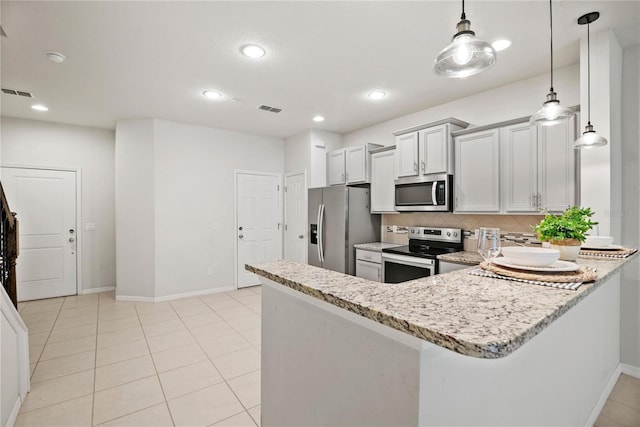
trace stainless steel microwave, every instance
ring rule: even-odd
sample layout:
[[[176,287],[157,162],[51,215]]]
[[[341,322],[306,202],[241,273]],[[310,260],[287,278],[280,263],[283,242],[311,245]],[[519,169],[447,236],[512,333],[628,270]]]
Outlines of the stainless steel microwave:
[[[440,174],[442,175],[427,175],[420,177],[406,177],[395,180],[395,211],[401,211],[417,212],[422,211],[452,211],[452,199],[453,175]]]

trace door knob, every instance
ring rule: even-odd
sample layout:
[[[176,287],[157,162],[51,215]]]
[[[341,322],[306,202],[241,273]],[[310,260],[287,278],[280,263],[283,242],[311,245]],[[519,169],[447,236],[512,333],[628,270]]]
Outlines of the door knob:
[[[239,239],[243,239],[244,236],[241,234],[237,237],[239,237]]]
[[[300,238],[298,239],[303,239],[304,238],[304,234],[303,236],[302,234],[298,236]]]
[[[71,237],[67,240],[70,242],[74,242],[75,240],[75,238]]]

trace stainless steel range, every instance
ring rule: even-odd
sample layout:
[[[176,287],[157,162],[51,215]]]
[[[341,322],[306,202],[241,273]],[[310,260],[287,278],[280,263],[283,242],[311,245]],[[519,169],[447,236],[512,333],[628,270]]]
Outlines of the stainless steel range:
[[[419,278],[431,276],[439,272],[437,256],[446,253],[463,251],[463,234],[461,229],[426,227],[410,227],[409,232],[409,245],[382,250],[382,272],[385,283],[399,283]]]

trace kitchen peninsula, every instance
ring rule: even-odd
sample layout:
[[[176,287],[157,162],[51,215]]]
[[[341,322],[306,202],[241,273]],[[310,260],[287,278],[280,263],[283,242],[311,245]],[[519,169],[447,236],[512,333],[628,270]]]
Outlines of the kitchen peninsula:
[[[464,270],[398,284],[379,283],[284,260],[246,268],[260,276],[263,284],[262,375],[262,425],[581,425],[594,421],[619,372],[620,288],[618,272],[631,257],[623,260],[579,259],[579,264],[597,269],[598,279],[573,291],[474,276]]]

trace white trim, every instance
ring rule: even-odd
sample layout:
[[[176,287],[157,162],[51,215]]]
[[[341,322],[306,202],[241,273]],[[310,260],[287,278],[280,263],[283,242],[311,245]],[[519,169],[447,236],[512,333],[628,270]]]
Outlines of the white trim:
[[[591,412],[585,424],[586,427],[590,427],[594,425],[606,403],[609,396],[615,386],[622,371],[622,365],[618,363],[618,365],[612,374],[607,384],[603,390],[600,397],[598,401]]]
[[[278,218],[282,226],[279,234],[280,258],[282,258],[284,253],[284,200],[283,196],[284,190],[284,182],[282,173],[246,170],[234,169],[234,204],[233,208],[234,226],[234,234],[238,229],[237,205],[238,189],[237,181],[240,174],[247,175],[251,175],[270,176],[279,178],[279,185],[281,189],[278,196],[279,202],[279,207]],[[238,239],[234,237],[234,289],[238,289]]]
[[[13,427],[14,425],[20,410],[22,402],[19,396],[18,396],[14,404],[10,414],[5,425],[7,427]]]
[[[26,398],[30,388],[30,376],[29,351],[29,344],[28,329],[3,287],[0,288],[0,309],[1,317],[7,320],[11,328],[15,331],[17,340],[16,344],[17,354],[17,365],[15,368],[18,374],[18,399],[21,403]]]
[[[76,186],[76,229],[75,227],[76,241],[76,294],[82,294],[83,286],[83,270],[82,266],[83,252],[83,239],[82,226],[83,222],[82,213],[82,168],[58,167],[26,165],[6,164],[1,164],[0,168],[9,168],[58,171],[67,172],[74,172],[76,178],[75,182]]]
[[[85,294],[89,294],[107,292],[114,291],[116,288],[115,284],[114,286],[110,286],[95,288],[90,288],[84,289],[78,292],[78,294],[84,295]]]
[[[116,295],[116,301],[152,302],[153,303],[158,302],[162,302],[179,299],[224,292],[233,291],[237,289],[233,286],[226,286],[224,287],[216,288],[197,291],[175,294],[165,296],[157,297],[145,297],[121,295]]]
[[[640,367],[638,367],[622,363],[621,364],[622,373],[632,376],[636,378],[640,379]]]

